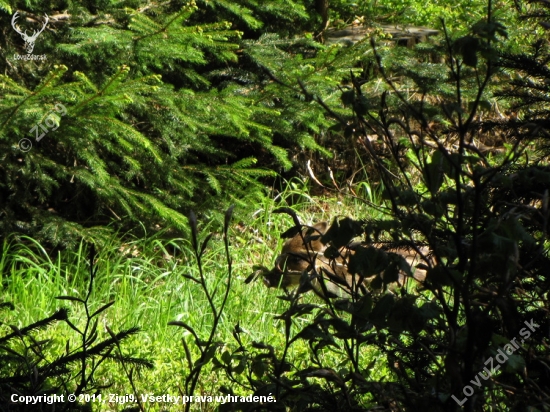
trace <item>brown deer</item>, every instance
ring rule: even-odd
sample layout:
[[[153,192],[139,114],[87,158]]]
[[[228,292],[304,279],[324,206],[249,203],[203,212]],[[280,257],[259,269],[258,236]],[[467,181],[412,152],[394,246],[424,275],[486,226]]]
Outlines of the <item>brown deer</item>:
[[[263,273],[264,284],[269,287],[275,287],[288,288],[301,285],[306,291],[310,287],[317,295],[332,297],[349,295],[353,291],[379,290],[388,284],[396,282],[401,286],[407,281],[404,272],[410,272],[410,265],[416,265],[419,261],[418,252],[413,252],[395,249],[386,250],[382,247],[377,247],[358,242],[352,243],[337,249],[323,242],[330,225],[326,222],[321,222],[302,230],[284,243],[281,253],[276,259],[274,268]],[[423,281],[425,277],[425,271],[418,267],[414,273],[414,278],[418,281]],[[426,249],[419,252],[424,254]]]

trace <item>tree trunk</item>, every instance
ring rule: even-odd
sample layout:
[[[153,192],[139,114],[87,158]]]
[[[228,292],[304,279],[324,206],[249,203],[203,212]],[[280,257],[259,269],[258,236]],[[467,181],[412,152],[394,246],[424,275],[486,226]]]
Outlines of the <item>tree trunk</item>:
[[[315,7],[317,12],[321,15],[322,19],[322,23],[320,28],[319,31],[320,34],[328,27],[329,19],[328,11],[329,7],[329,0],[316,0],[316,2]]]

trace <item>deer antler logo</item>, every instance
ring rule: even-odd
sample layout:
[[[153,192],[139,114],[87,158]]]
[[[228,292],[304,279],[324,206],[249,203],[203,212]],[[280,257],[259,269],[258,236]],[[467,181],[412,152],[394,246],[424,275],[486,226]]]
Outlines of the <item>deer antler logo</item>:
[[[23,33],[16,25],[16,21],[19,17],[19,13],[17,11],[12,18],[12,26],[15,31],[20,34],[25,42],[25,49],[29,55],[31,54],[34,48],[35,42],[37,38],[42,32],[46,27],[49,21],[48,17],[45,13],[45,21],[42,28],[38,32],[34,29],[32,36],[28,36],[26,33],[26,29]]]

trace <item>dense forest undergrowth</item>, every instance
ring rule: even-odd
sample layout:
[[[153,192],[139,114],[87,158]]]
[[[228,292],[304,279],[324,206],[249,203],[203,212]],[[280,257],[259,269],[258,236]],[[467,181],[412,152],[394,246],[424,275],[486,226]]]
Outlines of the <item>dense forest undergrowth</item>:
[[[160,234],[126,243],[115,242],[101,250],[95,260],[98,271],[90,299],[91,313],[110,301],[116,303],[99,317],[100,328],[123,329],[139,326],[141,332],[125,340],[126,355],[150,360],[155,368],[135,367],[139,372],[135,379],[138,394],[179,394],[186,373],[185,354],[179,330],[167,324],[171,321],[181,321],[193,326],[199,336],[207,336],[212,326],[212,314],[200,287],[187,280],[184,275],[198,275],[189,239],[175,238],[168,240]],[[216,338],[220,343],[217,349],[222,358],[235,349],[236,343],[232,334],[238,324],[243,345],[263,341],[275,347],[285,346],[283,323],[273,319],[284,310],[284,303],[276,297],[279,293],[267,289],[259,282],[244,284],[254,264],[269,264],[282,243],[276,234],[282,232],[289,223],[284,217],[270,214],[276,205],[267,201],[250,222],[232,225],[230,232],[232,257],[234,261],[234,279],[224,317]],[[82,297],[86,295],[89,276],[88,248],[83,245],[78,250],[61,252],[56,256],[49,256],[37,242],[20,244],[13,240],[3,246],[2,272],[6,278],[3,300],[13,303],[14,310],[4,309],[2,323],[22,328],[36,320],[49,316],[61,306],[68,307],[71,320],[77,325],[87,318],[84,308],[78,302],[60,302],[56,297],[69,295]],[[337,199],[322,201],[308,197],[302,185],[299,190],[286,192],[283,198],[300,197],[301,201],[294,204],[306,223],[330,218],[323,210],[345,207]],[[225,282],[227,274],[223,258],[223,246],[218,235],[214,239],[206,255],[204,269],[210,289]],[[97,372],[98,385],[112,384],[104,393],[112,394],[134,394],[122,367],[107,364]],[[222,385],[243,396],[251,395],[245,386],[239,388],[210,364],[201,379],[200,394],[223,395],[220,389]],[[37,341],[52,339],[45,350],[53,354],[63,354],[68,336],[75,334],[67,324],[60,323],[43,331],[38,331],[34,337]],[[298,341],[292,348],[288,359],[301,369],[308,365],[308,347]],[[328,353],[322,357],[329,363],[343,362],[341,355]],[[112,401],[103,406],[110,410],[122,410],[129,405]],[[346,205],[346,211],[365,214],[365,207]],[[373,373],[373,377],[382,378],[386,370],[381,363]],[[374,359],[376,350],[365,348],[364,356],[370,361]],[[203,402],[200,410],[213,410],[217,402]],[[310,317],[296,320],[297,329],[305,325]],[[307,296],[305,300],[315,302],[315,296]],[[170,409],[163,402],[159,410]],[[213,303],[220,305],[220,299],[218,295]],[[191,353],[195,358],[200,354],[196,350]],[[158,410],[152,404],[146,410]]]
[[[52,410],[152,410],[434,411],[549,411],[549,207],[550,174],[548,136],[548,7],[546,3],[482,2],[423,4],[416,2],[355,3],[342,0],[296,1],[87,2],[0,1],[1,52],[0,99],[0,411]],[[439,29],[439,35],[397,46],[380,25],[390,23],[406,34],[408,25],[426,25]],[[365,39],[328,44],[326,28],[369,32]],[[295,289],[267,289],[262,283],[275,279]],[[325,221],[331,224],[325,232],[312,225]],[[304,248],[285,250],[294,239]]]

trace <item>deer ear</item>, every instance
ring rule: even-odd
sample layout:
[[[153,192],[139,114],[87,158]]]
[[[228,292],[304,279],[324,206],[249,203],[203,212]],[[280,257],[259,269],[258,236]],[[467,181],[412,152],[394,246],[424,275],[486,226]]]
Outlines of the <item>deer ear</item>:
[[[329,227],[328,222],[320,222],[314,225],[313,226],[313,227],[319,234],[324,235]]]
[[[292,238],[298,234],[301,230],[301,227],[299,226],[293,226],[280,235],[282,237],[280,238],[287,239]]]

